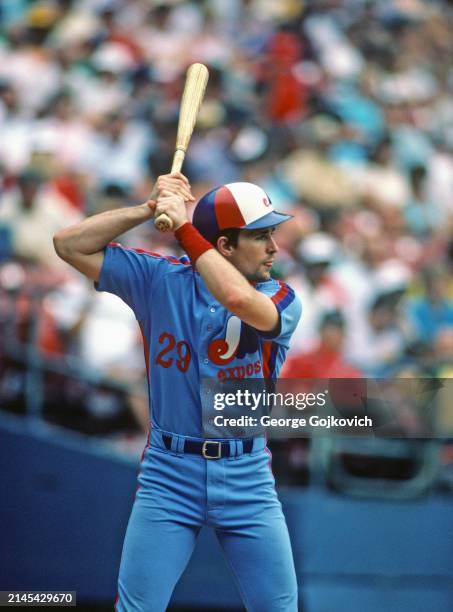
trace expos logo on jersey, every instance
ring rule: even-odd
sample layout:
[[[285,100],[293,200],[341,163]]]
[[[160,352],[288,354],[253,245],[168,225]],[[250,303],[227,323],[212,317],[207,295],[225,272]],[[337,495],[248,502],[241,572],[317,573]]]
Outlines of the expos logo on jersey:
[[[265,377],[270,377],[275,370],[278,348],[278,343],[272,339],[266,340],[261,339],[257,331],[243,322],[237,317],[232,315],[227,320],[224,338],[218,338],[211,341],[208,346],[208,356],[211,362],[218,366],[227,366],[235,359],[241,359],[249,355],[253,356],[252,359],[258,357],[257,361],[241,365],[234,368],[228,367],[226,369],[230,377],[244,378],[244,375],[251,376],[262,371]],[[278,280],[278,291],[270,298],[281,312],[293,302],[295,295],[293,290],[284,283]],[[223,371],[218,371],[218,377],[223,378]],[[233,370],[239,371],[233,374]]]
[[[211,341],[208,347],[208,358],[215,364],[220,366],[229,364],[236,358],[242,358],[249,354],[255,354],[259,347],[259,343],[257,334],[237,317],[233,315],[228,319],[225,334],[225,338],[219,338]]]

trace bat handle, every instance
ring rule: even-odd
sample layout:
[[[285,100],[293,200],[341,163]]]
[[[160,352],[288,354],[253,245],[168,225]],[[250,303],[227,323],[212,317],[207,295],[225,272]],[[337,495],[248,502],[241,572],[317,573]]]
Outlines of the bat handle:
[[[162,232],[171,231],[173,227],[173,223],[170,217],[164,213],[163,213],[154,220],[155,227]],[[171,170],[171,173],[180,171],[185,157],[185,150],[181,148],[177,148],[174,154]]]
[[[174,154],[171,170],[171,173],[175,172],[179,172],[181,170],[184,160],[186,152],[181,146],[181,148],[177,147]]]

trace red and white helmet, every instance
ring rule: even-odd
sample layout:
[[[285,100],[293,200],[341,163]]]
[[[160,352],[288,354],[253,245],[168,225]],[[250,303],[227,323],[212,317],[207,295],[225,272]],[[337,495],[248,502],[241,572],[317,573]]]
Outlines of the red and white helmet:
[[[236,182],[217,187],[203,196],[198,203],[194,211],[192,223],[207,240],[211,241],[223,230],[229,228],[247,229],[252,230],[273,227],[289,220],[292,216],[275,211],[268,195],[257,185],[245,182]]]

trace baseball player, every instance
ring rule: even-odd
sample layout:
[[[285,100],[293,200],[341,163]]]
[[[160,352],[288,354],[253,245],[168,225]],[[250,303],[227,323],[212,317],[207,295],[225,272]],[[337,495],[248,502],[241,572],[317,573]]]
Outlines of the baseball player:
[[[250,183],[231,183],[210,191],[197,203],[191,224],[188,220],[185,203],[194,200],[187,180],[181,173],[160,176],[148,203],[98,214],[56,234],[54,241],[57,254],[95,282],[96,289],[118,295],[132,308],[142,330],[150,401],[151,425],[138,479],[139,484],[125,538],[119,574],[116,611],[162,612],[166,609],[175,586],[191,556],[199,530],[204,524],[214,528],[232,571],[247,610],[259,612],[297,611],[297,584],[289,537],[270,466],[270,456],[264,436],[209,440],[203,439],[200,379],[232,377],[242,366],[250,377],[277,378],[300,314],[300,304],[289,286],[271,279],[271,266],[278,249],[273,236],[274,228],[291,217],[275,211],[264,190]],[[179,258],[123,247],[112,241],[121,234],[163,212],[173,220],[175,236],[187,256]]]

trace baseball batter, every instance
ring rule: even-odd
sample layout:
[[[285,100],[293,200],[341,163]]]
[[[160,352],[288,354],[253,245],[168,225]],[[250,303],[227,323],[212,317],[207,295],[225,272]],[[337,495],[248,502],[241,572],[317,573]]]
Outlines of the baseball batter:
[[[262,436],[245,439],[204,440],[202,430],[202,402],[200,381],[204,378],[232,378],[243,368],[248,377],[277,378],[300,314],[300,304],[289,286],[271,279],[271,268],[277,249],[273,234],[275,227],[291,217],[275,211],[264,190],[250,183],[232,183],[212,190],[199,201],[190,224],[184,203],[193,200],[188,180],[179,172],[159,177],[148,203],[99,214],[60,232],[53,238],[57,254],[96,283],[98,291],[108,291],[122,298],[133,310],[142,331],[148,379],[151,425],[138,480],[139,486],[126,533],[119,573],[117,611],[161,612],[166,609],[175,586],[191,556],[199,530],[204,524],[214,528],[232,571],[247,610],[258,612],[297,611],[297,584],[288,531],[275,488],[266,441]],[[173,222],[176,239],[187,255],[179,259],[121,246],[111,241],[135,226],[165,212]]]

